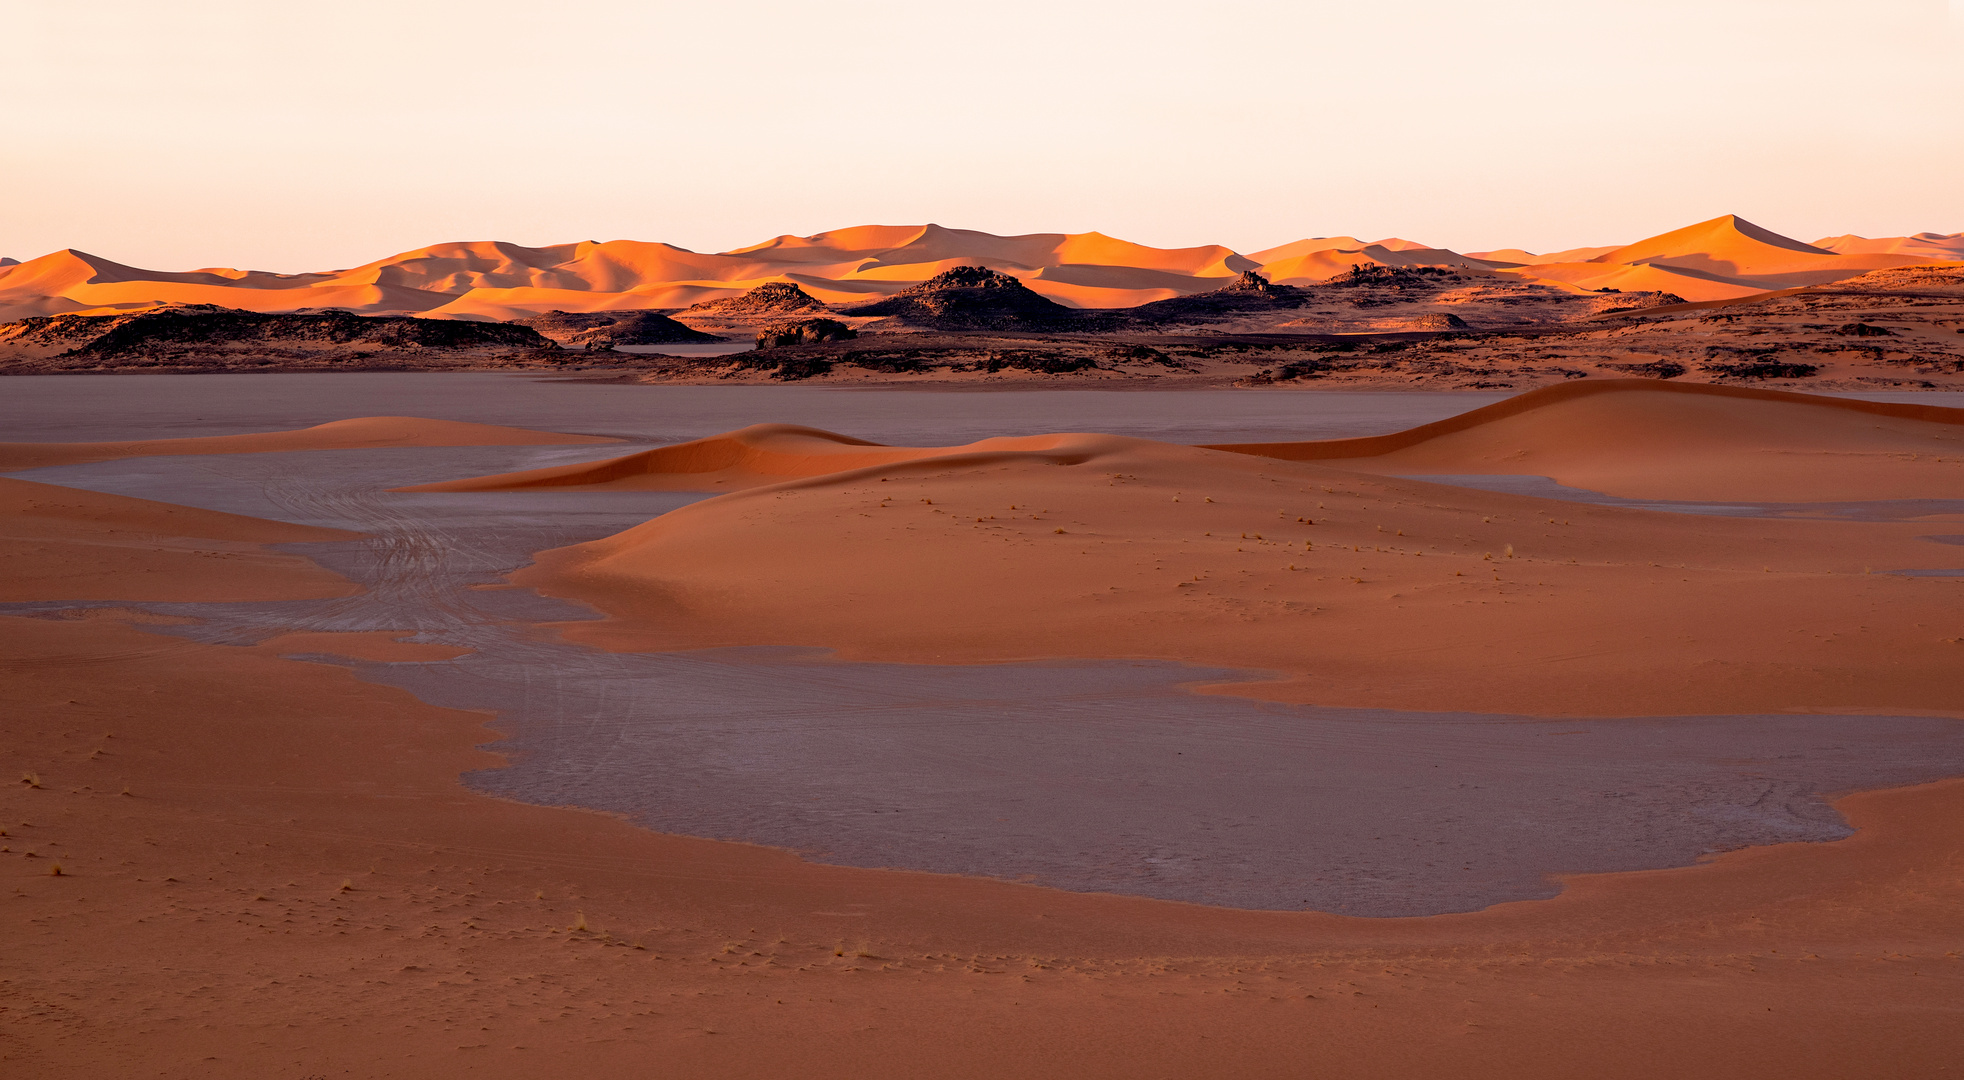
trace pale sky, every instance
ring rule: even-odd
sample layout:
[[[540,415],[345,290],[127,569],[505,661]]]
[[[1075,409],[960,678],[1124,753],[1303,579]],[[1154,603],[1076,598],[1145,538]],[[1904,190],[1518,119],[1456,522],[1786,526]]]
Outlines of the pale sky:
[[[0,0],[0,254],[24,259],[66,246],[157,270],[225,265],[285,271],[341,268],[444,240],[501,239],[534,246],[587,239],[662,240],[705,251],[856,224],[938,224],[1003,233],[1094,230],[1163,247],[1217,242],[1245,252],[1317,235],[1398,236],[1462,250],[1618,244],[1730,211],[1798,238],[1964,230],[1964,7],[1956,0],[1390,0],[1278,3],[864,0],[840,3],[439,0],[137,0]]]

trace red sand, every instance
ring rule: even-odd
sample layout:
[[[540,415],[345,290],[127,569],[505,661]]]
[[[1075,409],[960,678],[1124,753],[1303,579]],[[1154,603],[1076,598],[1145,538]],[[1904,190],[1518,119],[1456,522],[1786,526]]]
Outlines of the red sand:
[[[1941,1076],[1963,1058],[1964,781],[1850,796],[1837,804],[1860,832],[1841,843],[1747,849],[1686,869],[1570,879],[1561,897],[1421,920],[1233,911],[935,875],[817,866],[769,849],[656,835],[598,814],[501,802],[465,790],[457,774],[493,765],[482,715],[434,708],[338,668],[276,657],[338,644],[349,656],[411,645],[303,637],[237,649],[150,635],[100,612],[73,620],[0,617],[0,763],[25,778],[0,794],[5,963],[0,973],[0,1070],[11,1076],[746,1076],[1758,1077]],[[1954,583],[1862,576],[1862,559],[1957,557],[1902,526],[1709,519],[1579,508],[1547,526],[1522,500],[1361,476],[1326,465],[1086,435],[959,452],[756,488],[550,558],[536,576],[623,608],[604,640],[777,633],[768,618],[803,614],[792,635],[888,655],[945,648],[1095,656],[1145,642],[1194,659],[1276,640],[1267,656],[1325,656],[1276,693],[1293,698],[1592,704],[1595,712],[1664,712],[1663,702],[1747,701],[1833,709],[1922,707],[1958,716],[1960,628]],[[43,515],[35,542],[67,546],[72,570],[12,584],[20,595],[121,595],[135,579],[89,550],[152,504],[122,499],[100,511]],[[320,570],[230,561],[261,595],[321,596]],[[170,533],[256,543],[293,527],[216,515]],[[185,591],[245,590],[223,575]]]
[[[349,539],[359,534],[245,517],[194,508],[0,477],[0,601],[51,600],[236,601],[343,596],[360,592],[358,585],[299,556],[269,552],[262,545]]]
[[[1099,435],[1041,436],[935,449],[848,447],[801,430],[752,429],[604,464],[442,485],[451,489],[557,484],[748,489],[670,513],[613,537],[546,553],[513,580],[599,608],[609,620],[561,627],[568,639],[624,650],[760,644],[828,646],[853,659],[960,662],[1067,656],[1155,657],[1275,671],[1280,681],[1224,687],[1224,692],[1330,705],[1582,715],[1667,714],[1859,709],[1939,711],[1958,709],[1964,616],[1957,581],[1870,574],[1871,570],[1954,565],[1961,552],[1917,538],[1944,528],[1929,522],[1874,523],[1698,517],[1536,500],[1357,473],[1350,458],[1302,462]],[[1886,497],[1964,497],[1964,429],[1946,409],[1926,419],[1814,404],[1817,399],[1630,382],[1539,391],[1441,426],[1450,434],[1413,441],[1407,455],[1455,440],[1473,450],[1425,458],[1427,472],[1494,472],[1484,454],[1576,481],[1562,461],[1617,465],[1652,456],[1660,463],[1649,493],[1770,499],[1851,497],[1864,481]],[[1632,434],[1650,412],[1679,418],[1651,453]],[[1242,448],[1310,458],[1375,442]],[[1936,464],[1903,450],[1911,445],[1959,455]],[[1559,446],[1538,458],[1518,458],[1510,446]],[[1389,469],[1396,453],[1364,464]]]

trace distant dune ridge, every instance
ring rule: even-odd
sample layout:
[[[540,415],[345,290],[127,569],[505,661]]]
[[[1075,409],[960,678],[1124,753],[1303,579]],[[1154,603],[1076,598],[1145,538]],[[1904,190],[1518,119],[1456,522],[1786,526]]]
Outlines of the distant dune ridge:
[[[76,312],[122,312],[169,304],[206,304],[263,312],[299,312],[333,307],[357,313],[476,320],[520,320],[552,312],[676,310],[738,297],[766,283],[790,286],[774,298],[784,304],[876,304],[960,266],[978,266],[1018,278],[1034,294],[1066,308],[1117,308],[1218,290],[1252,270],[1278,285],[1323,282],[1358,267],[1438,266],[1579,290],[1659,291],[1701,302],[1831,282],[1887,267],[1964,260],[1964,233],[1881,238],[1841,236],[1806,244],[1728,215],[1619,247],[1583,248],[1543,255],[1512,248],[1465,254],[1397,238],[1369,241],[1347,236],[1301,240],[1244,255],[1218,245],[1162,250],[1094,233],[1005,236],[938,226],[865,226],[773,240],[723,253],[699,253],[665,243],[618,240],[533,248],[493,241],[438,244],[345,270],[292,274],[217,268],[172,273],[142,269],[67,248],[23,263],[0,258],[0,321]]]

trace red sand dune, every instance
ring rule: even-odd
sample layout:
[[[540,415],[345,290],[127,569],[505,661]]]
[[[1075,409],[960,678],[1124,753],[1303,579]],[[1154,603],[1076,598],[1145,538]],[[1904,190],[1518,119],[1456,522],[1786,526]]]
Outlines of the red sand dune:
[[[1803,502],[1964,497],[1964,410],[1923,405],[1882,403],[1746,388],[1639,380],[1593,380],[1541,388],[1453,418],[1392,435],[1321,442],[1225,445],[1214,448],[1283,459],[1340,463],[1344,469],[1407,475],[1471,473],[1545,475],[1567,485],[1634,498]]]
[[[1466,255],[1398,238],[1367,242],[1349,236],[1300,240],[1243,256],[1218,245],[1163,250],[1093,233],[1004,236],[937,226],[862,226],[801,237],[784,236],[724,253],[698,253],[668,244],[632,241],[584,242],[536,248],[490,241],[439,244],[397,254],[353,269],[287,275],[218,268],[184,272],[149,271],[68,249],[0,269],[0,321],[65,312],[126,310],[168,303],[206,303],[261,312],[337,306],[364,313],[404,313],[447,318],[508,319],[545,312],[669,308],[736,294],[769,281],[792,281],[825,302],[861,302],[885,297],[959,264],[982,265],[1021,277],[1030,288],[1066,306],[1117,307],[1218,289],[1253,268],[1282,283],[1316,283],[1360,265],[1446,265],[1472,272],[1502,272],[1567,289],[1664,290],[1695,300],[1721,299],[1851,277],[1871,269],[1964,257],[1954,238],[1928,234],[1885,242],[1842,237],[1833,251],[1782,237],[1729,215],[1623,247],[1577,249],[1538,257],[1516,248]]]
[[[1662,289],[1695,301],[1724,299],[1845,279],[1873,270],[1930,261],[1927,257],[1898,254],[1839,254],[1773,233],[1734,215],[1725,215],[1597,255],[1584,262],[1553,262],[1524,266],[1517,271],[1521,276],[1591,288]]]
[[[409,417],[370,417],[335,421],[303,429],[221,436],[123,442],[65,443],[0,443],[0,470],[12,471],[140,456],[196,455],[419,446],[545,445],[602,444],[621,441],[615,438],[533,431],[526,429]]]
[[[1382,440],[1208,449],[1102,435],[1057,435],[936,448],[879,448],[802,429],[758,428],[595,465],[446,484],[448,491],[580,484],[730,491],[603,540],[543,553],[513,580],[597,607],[611,619],[562,627],[567,637],[614,650],[760,644],[830,646],[853,658],[925,661],[1006,660],[1061,655],[1148,656],[1277,671],[1279,682],[1226,691],[1325,704],[1557,714],[1760,712],[1845,699],[1907,710],[1953,709],[1964,616],[1950,582],[1869,574],[1872,569],[1950,565],[1959,552],[1920,539],[1934,524],[1712,518],[1553,502],[1373,475],[1385,471],[1468,472],[1525,470],[1521,453],[1541,448],[1532,470],[1589,483],[1639,479],[1616,472],[1619,457],[1660,449],[1641,432],[1647,417],[1669,433],[1655,495],[1765,499],[1960,496],[1957,410],[1931,410],[1928,418],[1786,395],[1671,387],[1635,380],[1527,394],[1455,427],[1437,425]],[[1834,636],[1881,602],[1894,607],[1898,632]],[[1523,678],[1555,664],[1562,679]]]
[[[1964,259],[1964,232],[1948,234],[1925,232],[1906,237],[1867,238],[1851,234],[1817,240],[1813,246],[1845,255],[1884,254],[1912,256],[1920,262],[1938,262]]]
[[[1080,445],[1113,437],[1054,435],[994,438],[960,447],[913,448],[885,446],[813,428],[779,424],[764,424],[610,460],[400,488],[405,491],[493,491],[553,487],[703,491],[735,490],[767,484],[919,462],[939,465],[957,461],[966,463],[1052,453],[1071,459],[1093,452]]]

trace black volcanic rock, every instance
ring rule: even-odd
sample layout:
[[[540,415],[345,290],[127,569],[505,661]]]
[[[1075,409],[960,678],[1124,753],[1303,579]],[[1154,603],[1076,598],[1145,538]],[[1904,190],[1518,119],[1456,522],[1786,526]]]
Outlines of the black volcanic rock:
[[[1216,291],[1220,293],[1255,293],[1265,295],[1292,295],[1295,291],[1285,286],[1275,286],[1271,281],[1252,269],[1241,273],[1237,281]]]
[[[1230,317],[1245,314],[1301,307],[1306,297],[1304,290],[1292,286],[1276,285],[1255,271],[1244,271],[1235,282],[1213,291],[1151,302],[1113,314],[1138,327],[1148,327]]]
[[[294,345],[371,347],[393,350],[455,350],[500,347],[507,349],[553,349],[553,344],[532,328],[508,323],[383,316],[363,316],[341,311],[269,314],[205,305],[181,305],[128,314],[99,316],[65,315],[28,319],[8,326],[7,340],[24,345],[79,341],[67,355],[82,357],[113,357],[160,350]]]
[[[885,316],[914,327],[941,330],[1038,331],[1066,329],[1082,321],[1075,311],[1057,304],[1028,289],[1018,278],[978,266],[958,266],[889,298],[843,310],[847,316]]]
[[[681,343],[714,343],[725,339],[695,330],[656,310],[626,310],[576,313],[553,311],[518,323],[532,328],[565,346],[592,349],[610,349],[618,345],[643,345]]]
[[[766,315],[787,315],[805,312],[822,312],[827,308],[793,282],[767,282],[739,296],[699,302],[685,309],[683,314],[740,317]]]
[[[830,318],[812,318],[771,324],[757,335],[756,348],[763,349],[790,347],[856,339],[858,333],[845,323]]]

